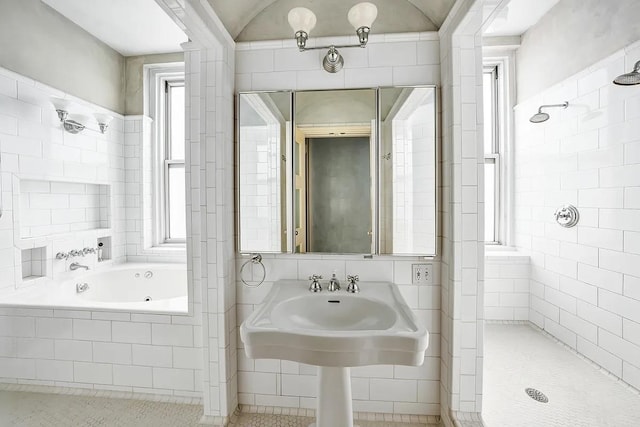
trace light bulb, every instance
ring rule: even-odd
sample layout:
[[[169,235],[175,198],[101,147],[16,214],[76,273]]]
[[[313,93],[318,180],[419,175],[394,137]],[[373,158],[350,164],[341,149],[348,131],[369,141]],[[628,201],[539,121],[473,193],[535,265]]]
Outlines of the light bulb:
[[[103,124],[108,126],[113,119],[111,115],[99,113],[95,113],[94,116],[96,120],[99,124]]]
[[[55,109],[58,110],[68,111],[71,104],[69,100],[61,98],[54,97],[50,97],[50,101],[54,106]]]
[[[288,20],[289,24],[294,31],[295,32],[302,31],[309,34],[316,24],[316,17],[314,13],[310,10],[306,8],[302,7],[297,7],[290,10],[288,16]]]
[[[371,27],[377,16],[377,8],[374,4],[367,2],[363,2],[355,5],[349,10],[348,15],[348,19],[352,26],[357,30],[362,27],[372,28]]]

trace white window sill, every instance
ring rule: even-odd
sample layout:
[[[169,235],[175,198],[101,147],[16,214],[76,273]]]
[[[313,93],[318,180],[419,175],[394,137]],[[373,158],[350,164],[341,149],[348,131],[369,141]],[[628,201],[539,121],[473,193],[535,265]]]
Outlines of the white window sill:
[[[186,244],[165,244],[146,248],[142,251],[145,254],[170,255],[186,254]]]
[[[522,252],[518,251],[515,247],[500,245],[485,245],[485,258],[488,258],[492,260],[514,260],[512,261],[520,260],[523,262],[528,262],[529,258],[529,254]]]

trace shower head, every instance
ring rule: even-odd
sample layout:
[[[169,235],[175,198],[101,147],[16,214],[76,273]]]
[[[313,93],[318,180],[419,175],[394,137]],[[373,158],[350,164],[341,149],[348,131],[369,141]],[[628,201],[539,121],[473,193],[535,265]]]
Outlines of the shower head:
[[[547,121],[550,117],[549,114],[545,113],[539,111],[539,112],[535,114],[530,118],[530,122],[535,123],[539,123]]]
[[[529,120],[533,123],[541,123],[546,121],[550,118],[549,114],[542,112],[543,107],[544,108],[548,108],[555,107],[567,108],[569,104],[565,101],[564,103],[560,104],[556,104],[544,105],[540,106],[537,113],[532,116]]]
[[[614,84],[619,85],[627,86],[640,84],[640,61],[637,61],[634,66],[633,71],[629,73],[623,74],[615,78],[613,81]]]

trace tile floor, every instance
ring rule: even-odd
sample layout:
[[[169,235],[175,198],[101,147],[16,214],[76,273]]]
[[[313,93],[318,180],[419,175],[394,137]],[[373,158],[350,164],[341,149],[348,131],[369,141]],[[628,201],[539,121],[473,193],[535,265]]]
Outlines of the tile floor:
[[[528,325],[485,324],[483,417],[486,427],[545,427],[549,426],[578,427],[640,427],[640,393],[601,371],[593,365],[533,327]],[[538,403],[526,395],[523,390],[528,387],[536,388],[548,397],[549,403]]]
[[[202,413],[201,405],[179,404],[140,400],[123,399],[89,396],[0,390],[0,427],[67,427],[71,426],[132,427],[183,427],[198,426]],[[232,418],[229,427],[306,427],[315,421],[313,417],[268,414],[240,413]],[[439,424],[409,423],[399,423],[380,421],[356,421],[358,427],[434,427]]]
[[[0,391],[0,426],[35,427],[107,426],[112,427],[156,427],[197,426],[202,414],[202,407],[198,405],[175,404],[142,400],[118,399],[76,395],[53,394],[12,391]]]

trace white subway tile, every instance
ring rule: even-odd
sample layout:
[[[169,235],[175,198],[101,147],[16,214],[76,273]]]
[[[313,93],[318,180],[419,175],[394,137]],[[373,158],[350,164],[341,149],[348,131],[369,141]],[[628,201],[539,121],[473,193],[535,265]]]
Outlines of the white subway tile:
[[[17,338],[16,342],[17,346],[17,357],[26,358],[31,358],[52,359],[54,356],[54,341],[50,339],[32,338]]]
[[[150,367],[131,366],[121,365],[113,365],[113,384],[117,385],[141,387],[147,387],[151,388],[153,386],[152,375],[152,368]]]
[[[409,66],[417,64],[417,47],[416,43],[399,42],[397,43],[378,43],[372,44],[367,47],[370,68],[396,66]]]
[[[93,359],[92,342],[88,341],[84,341],[66,340],[56,339],[54,347],[55,353],[55,359],[62,360],[84,361],[91,362]]]
[[[73,338],[77,340],[106,341],[111,341],[111,321],[73,319]],[[64,338],[72,338],[70,337],[61,337]]]
[[[42,380],[65,381],[72,382],[74,379],[73,361],[42,360],[36,360],[36,378]]]
[[[581,337],[577,337],[577,351],[596,363],[600,365],[616,376],[620,377],[622,373],[622,360],[617,356],[595,344]]]
[[[194,390],[194,371],[186,369],[177,369],[153,367],[153,384],[154,388],[160,388],[180,390]]]
[[[640,278],[630,276],[626,275],[628,276],[624,276],[624,295],[628,297],[633,298],[640,301]]]
[[[640,369],[633,365],[625,361],[623,364],[623,372],[621,376],[624,381],[637,389],[640,389]]]
[[[599,296],[598,305],[599,307],[633,321],[640,323],[640,301],[628,297],[603,290],[599,290]]]
[[[630,254],[603,249],[600,249],[600,267],[609,270],[631,275],[636,277],[640,277],[640,255]]]
[[[281,376],[282,380],[282,394],[288,396],[316,397],[317,393],[317,376],[297,375],[292,375],[284,374]]]
[[[9,337],[31,337],[35,336],[35,318],[25,317],[0,316],[0,336]]]
[[[82,383],[99,384],[112,384],[112,364],[93,363],[81,362],[75,361],[77,362],[73,362],[74,366],[74,381]]]
[[[623,323],[623,335],[622,335],[625,340],[629,341],[638,346],[640,346],[640,324],[624,318]]]
[[[370,392],[371,400],[377,401],[408,402],[417,402],[417,380],[402,380],[380,379],[371,379],[370,384]]]
[[[640,187],[630,187],[624,189],[624,209],[640,209]]]
[[[35,359],[5,358],[0,358],[0,378],[21,378],[32,379],[36,378],[36,374]]]
[[[579,205],[586,207],[607,208],[605,209],[618,208],[622,208],[624,199],[623,194],[623,188],[602,188],[600,189],[583,189],[579,190]]]
[[[112,321],[112,340],[115,342],[141,344],[151,344],[151,325],[147,323],[140,323],[126,322]]]
[[[598,339],[597,332],[598,334],[598,329],[596,325],[593,324],[571,314],[564,311],[560,311],[560,324],[570,330],[574,332],[579,336],[588,340],[594,343],[596,343]]]
[[[119,364],[131,364],[132,360],[132,350],[130,344],[126,344],[102,342],[93,342],[93,361],[95,362]]]
[[[199,348],[175,347],[173,349],[173,368],[202,369],[202,349]]]
[[[623,231],[598,228],[584,227],[578,227],[578,243],[589,246],[617,250],[622,250],[623,246]]]
[[[153,345],[165,345],[184,346],[189,347],[193,346],[193,327],[186,325],[178,325],[152,324],[152,341]]]
[[[598,338],[598,344],[605,350],[625,360],[640,360],[640,346],[634,345],[634,344],[608,332],[603,329],[599,329]]]
[[[36,318],[36,334],[38,337],[49,338],[72,338],[72,319],[40,318]]]
[[[132,344],[132,361],[134,365],[150,366],[157,367],[173,367],[172,348],[167,346],[145,345],[140,345]]]

